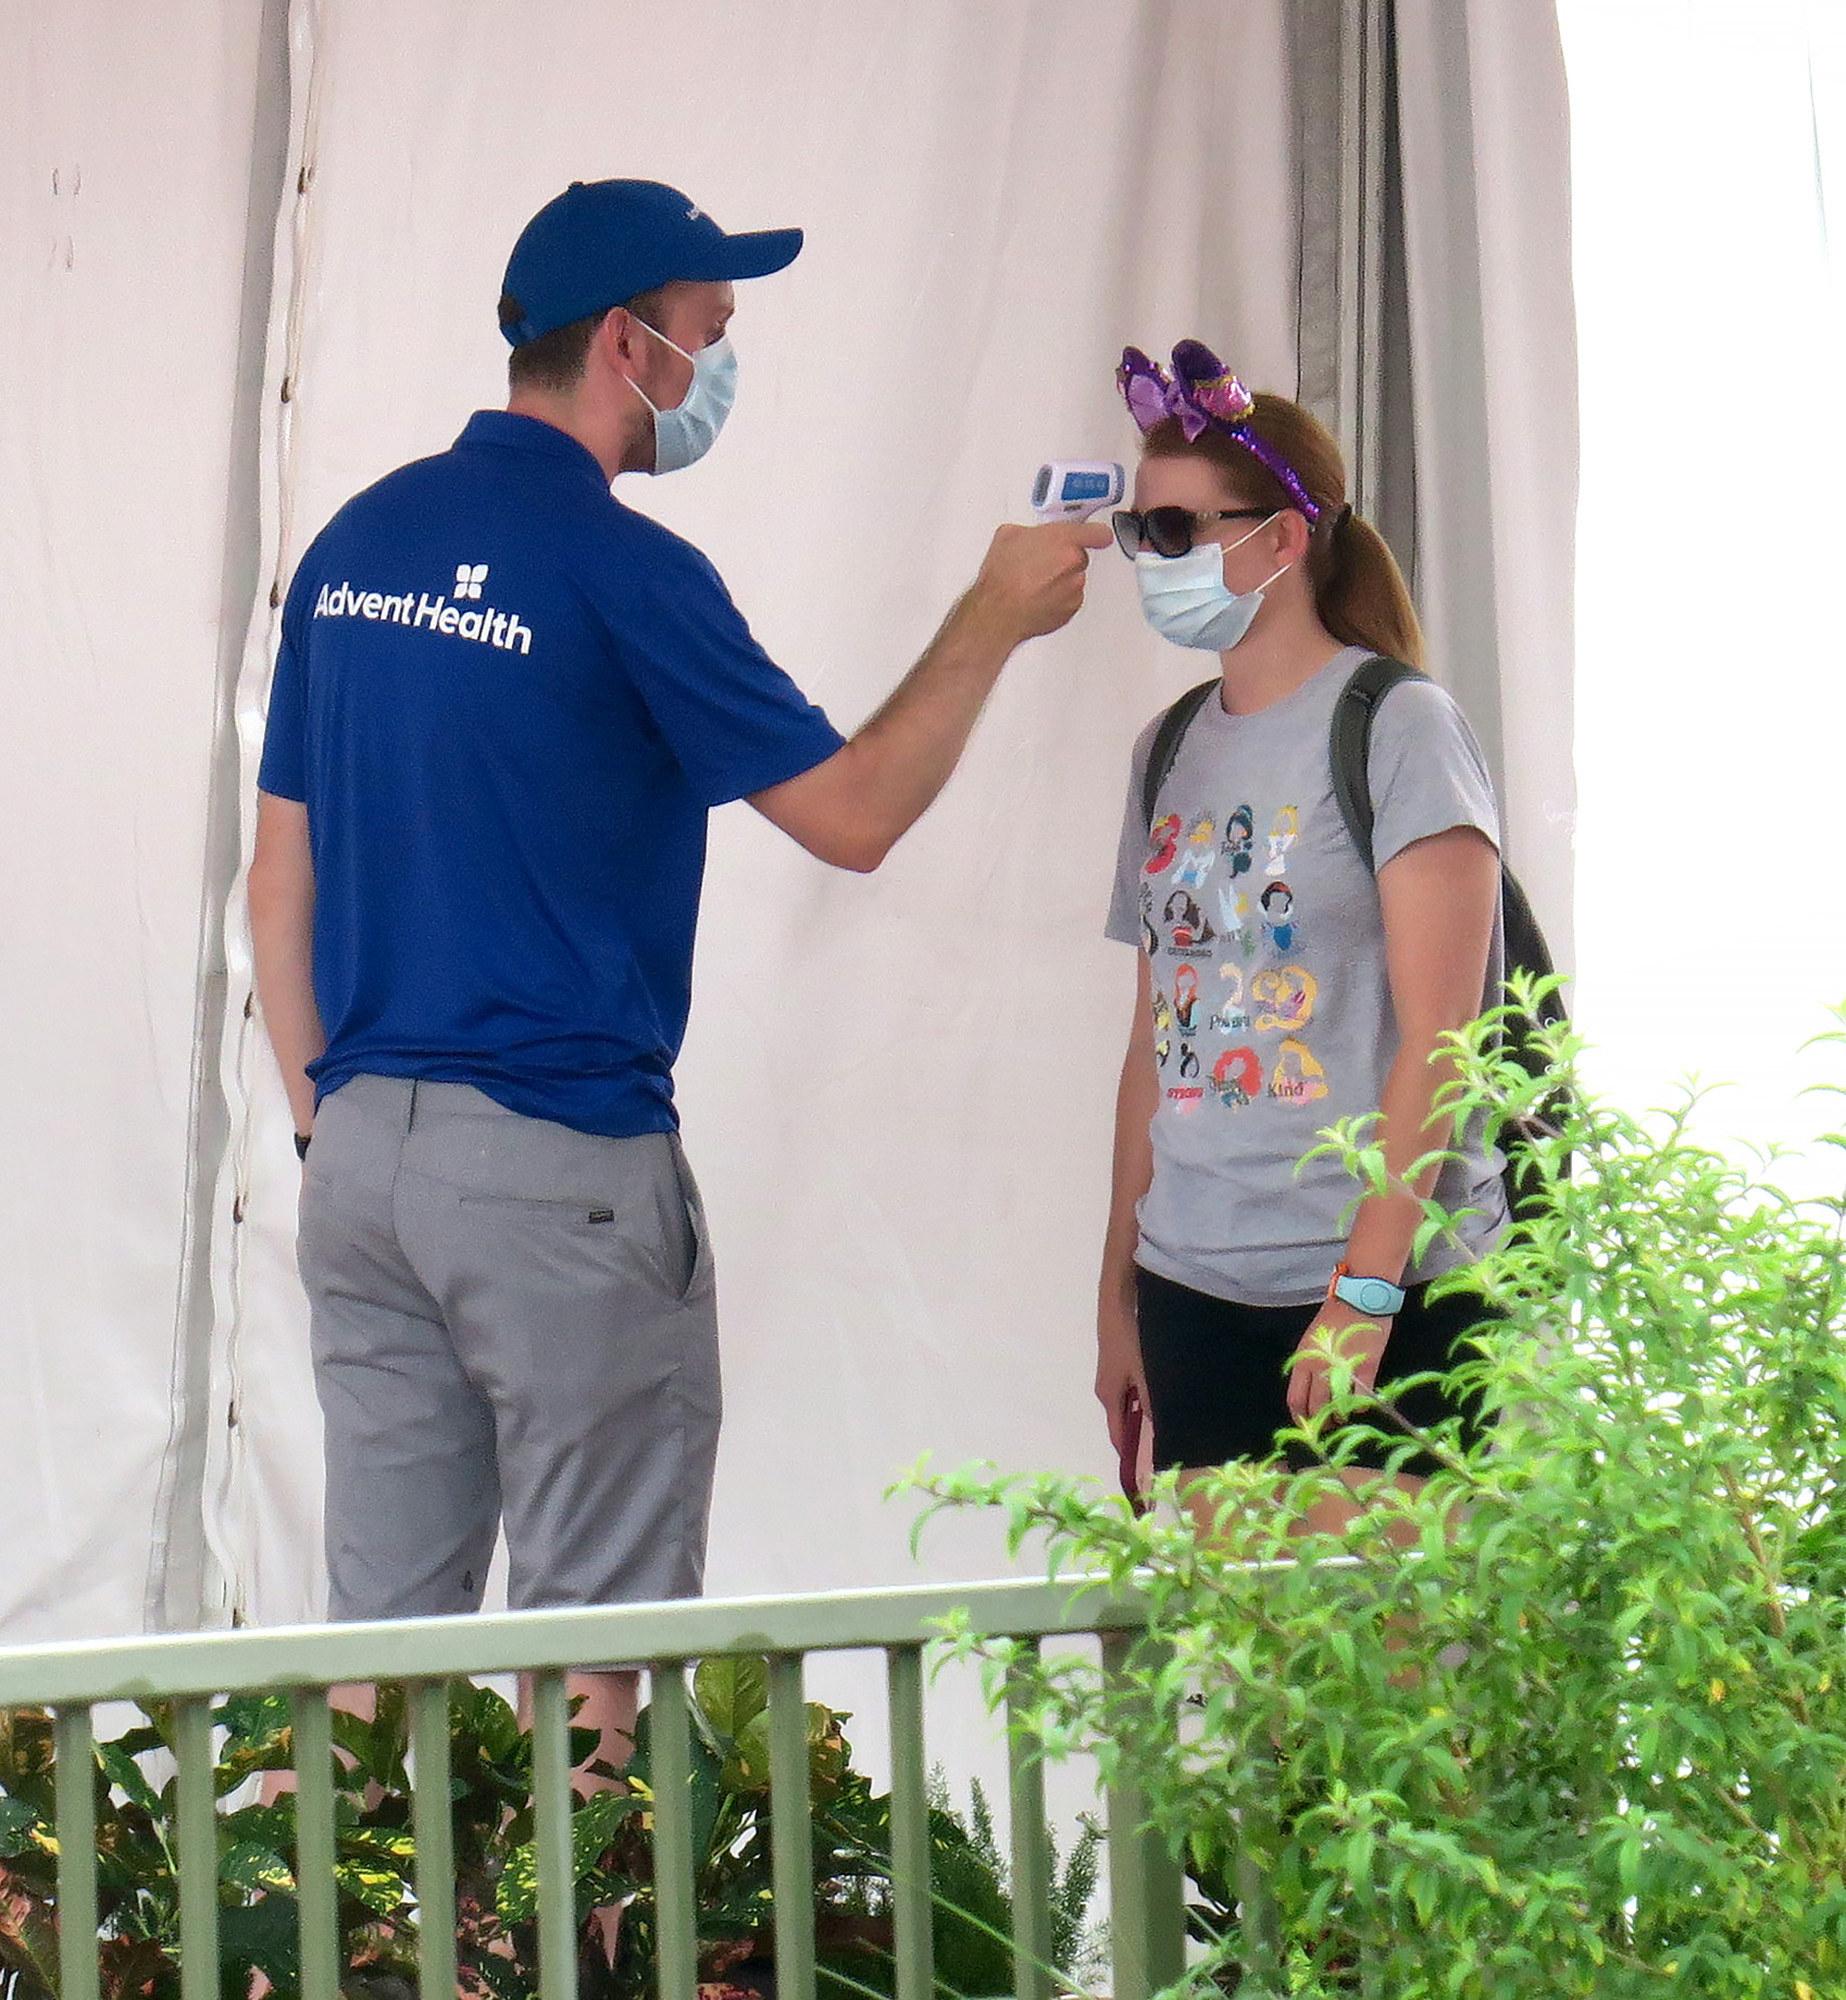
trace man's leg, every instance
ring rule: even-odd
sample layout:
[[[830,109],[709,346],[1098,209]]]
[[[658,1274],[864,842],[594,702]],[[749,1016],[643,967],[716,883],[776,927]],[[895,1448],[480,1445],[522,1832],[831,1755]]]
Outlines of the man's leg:
[[[479,1608],[497,1528],[499,1509],[492,1409],[468,1379],[436,1303],[415,1274],[397,1239],[393,1198],[413,1087],[363,1076],[327,1098],[319,1114],[303,1192],[299,1255],[311,1313],[311,1346],[325,1430],[326,1493],[324,1517],[332,1618],[340,1621],[469,1612]]]
[[[442,1313],[473,1383],[493,1405],[509,1553],[509,1600],[516,1606],[602,1604],[696,1595],[700,1587],[720,1408],[714,1290],[702,1210],[675,1137],[606,1140],[505,1112],[471,1090],[441,1096],[425,1089],[398,1190],[405,1245]],[[631,1677],[611,1668],[590,1693],[604,1761],[618,1767],[628,1754],[634,1695]]]

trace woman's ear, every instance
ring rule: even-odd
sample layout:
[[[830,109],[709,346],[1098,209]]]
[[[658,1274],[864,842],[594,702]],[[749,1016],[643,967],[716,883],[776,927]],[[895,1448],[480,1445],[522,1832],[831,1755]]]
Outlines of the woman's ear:
[[[1306,518],[1297,508],[1287,508],[1278,515],[1275,525],[1279,531],[1277,550],[1277,562],[1299,565],[1304,563],[1310,546],[1313,530]]]

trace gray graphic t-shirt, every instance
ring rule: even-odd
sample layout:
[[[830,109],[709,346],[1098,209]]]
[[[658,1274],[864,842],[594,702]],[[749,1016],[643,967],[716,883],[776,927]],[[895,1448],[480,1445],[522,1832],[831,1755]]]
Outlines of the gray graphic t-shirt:
[[[1149,1270],[1208,1294],[1254,1305],[1308,1304],[1321,1296],[1344,1248],[1358,1186],[1335,1158],[1300,1163],[1324,1126],[1377,1110],[1397,1042],[1377,890],[1347,835],[1333,791],[1328,745],[1333,703],[1365,652],[1348,648],[1294,693],[1254,715],[1231,716],[1209,699],[1190,727],[1159,795],[1151,834],[1142,812],[1141,791],[1155,723],[1137,741],[1106,935],[1149,954],[1160,1104],[1152,1125],[1154,1179],[1139,1208],[1139,1262]],[[1459,826],[1477,827],[1498,845],[1499,821],[1484,757],[1453,699],[1434,682],[1397,685],[1374,715],[1369,768],[1377,868],[1414,841]],[[1440,1240],[1405,1276],[1413,1284],[1475,1259],[1493,1244],[1505,1220],[1499,1157],[1478,1138],[1444,1169],[1434,1196],[1449,1211],[1478,1210],[1457,1243]],[[1495,1003],[1503,972],[1498,917],[1482,1007]]]

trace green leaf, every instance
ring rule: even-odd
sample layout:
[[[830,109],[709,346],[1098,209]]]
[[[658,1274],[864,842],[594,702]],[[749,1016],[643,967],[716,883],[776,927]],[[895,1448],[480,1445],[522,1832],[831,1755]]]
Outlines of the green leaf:
[[[32,1807],[19,1800],[0,1796],[0,1858],[9,1858],[25,1851],[32,1843],[27,1835],[38,1824],[38,1816]]]
[[[505,1763],[513,1759],[523,1740],[517,1713],[496,1690],[466,1682],[452,1683],[450,1703],[452,1733],[458,1744],[469,1746],[493,1763]]]
[[[722,1767],[722,1782],[726,1790],[745,1795],[767,1795],[770,1783],[770,1745],[769,1722],[767,1712],[758,1712],[745,1724],[732,1741]]]
[[[720,1739],[735,1739],[757,1718],[766,1713],[768,1702],[768,1663],[761,1656],[717,1657],[703,1661],[694,1673],[693,1692],[699,1709]]]
[[[300,1990],[299,1911],[293,1895],[272,1894],[249,1904],[221,1909],[218,1916],[223,2000],[246,2000],[251,1970],[260,1971],[279,1995]]]
[[[579,1887],[590,1877],[604,1853],[630,1823],[639,1821],[650,1809],[650,1799],[638,1792],[602,1791],[577,1803],[571,1821],[573,1880]],[[533,1922],[537,1912],[537,1845],[529,1841],[509,1852],[496,1889],[496,1909],[504,1924]]]
[[[336,1882],[341,1891],[381,1916],[392,1916],[408,1901],[408,1889],[404,1877],[388,1867],[342,1858],[335,1865]]]
[[[280,1854],[254,1841],[241,1841],[231,1846],[219,1859],[219,1876],[222,1883],[256,1893],[269,1893],[294,1890],[295,1884],[293,1872]]]
[[[125,1752],[118,1741],[97,1745],[97,1761],[112,1785],[120,1789],[131,1803],[157,1819],[165,1813],[162,1800],[133,1757]]]

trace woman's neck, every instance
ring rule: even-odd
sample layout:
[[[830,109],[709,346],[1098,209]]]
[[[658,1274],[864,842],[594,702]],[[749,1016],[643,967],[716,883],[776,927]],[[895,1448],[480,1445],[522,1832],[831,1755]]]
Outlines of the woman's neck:
[[[1223,678],[1221,702],[1227,714],[1252,715],[1284,699],[1315,676],[1342,648],[1342,643],[1324,628],[1309,601],[1272,600],[1265,603],[1250,631],[1238,645],[1220,655]]]

